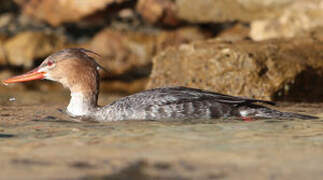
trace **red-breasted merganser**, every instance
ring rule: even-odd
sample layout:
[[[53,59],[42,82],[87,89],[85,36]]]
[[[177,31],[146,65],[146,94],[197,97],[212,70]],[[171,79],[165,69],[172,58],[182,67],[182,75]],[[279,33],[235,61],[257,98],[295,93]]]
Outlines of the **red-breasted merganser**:
[[[250,118],[258,117],[261,118],[288,118],[311,119],[316,117],[305,115],[274,110],[254,103],[262,103],[274,105],[272,101],[267,101],[231,96],[203,90],[183,87],[170,87],[153,89],[134,94],[123,98],[103,107],[99,107],[97,104],[99,89],[99,75],[98,71],[101,66],[89,55],[97,53],[92,51],[80,48],[69,48],[57,52],[51,55],[44,60],[41,65],[33,70],[22,75],[16,76],[3,81],[4,84],[29,81],[39,79],[46,79],[59,82],[71,91],[71,98],[67,110],[68,114],[74,117],[85,117],[99,122],[125,120],[151,120],[174,119],[198,119],[221,118],[233,117]]]

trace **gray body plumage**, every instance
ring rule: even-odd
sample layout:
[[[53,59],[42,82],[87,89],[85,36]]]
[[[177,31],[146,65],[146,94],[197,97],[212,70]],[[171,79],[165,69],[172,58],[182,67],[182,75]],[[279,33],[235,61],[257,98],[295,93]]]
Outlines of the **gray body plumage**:
[[[253,103],[259,102],[273,105],[273,102],[232,96],[197,89],[182,87],[169,87],[167,88],[158,88],[145,91],[125,97],[106,106],[97,109],[91,116],[98,121],[138,120],[151,120],[174,119],[205,119],[216,118],[239,117],[282,118],[299,118],[304,119],[313,118],[312,116],[302,115],[291,113],[287,113],[274,110]]]

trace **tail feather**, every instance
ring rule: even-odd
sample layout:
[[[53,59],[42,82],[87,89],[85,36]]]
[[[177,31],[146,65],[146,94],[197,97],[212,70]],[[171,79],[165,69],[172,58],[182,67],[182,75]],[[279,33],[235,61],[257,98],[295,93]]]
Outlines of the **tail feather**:
[[[295,113],[289,112],[283,112],[265,107],[260,106],[260,107],[255,108],[251,108],[240,110],[241,117],[242,116],[247,117],[249,116],[253,117],[266,118],[270,118],[287,119],[301,119],[305,120],[312,119],[318,119],[318,117],[309,115]]]
[[[284,112],[276,111],[279,112],[274,114],[277,114],[276,118],[291,119],[300,119],[305,120],[314,119],[318,119],[318,117],[309,115],[294,113],[288,112]]]

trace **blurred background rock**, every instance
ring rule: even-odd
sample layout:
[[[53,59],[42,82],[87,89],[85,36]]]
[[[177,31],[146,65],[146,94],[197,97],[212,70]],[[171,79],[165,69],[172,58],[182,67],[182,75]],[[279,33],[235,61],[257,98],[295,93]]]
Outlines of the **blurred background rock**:
[[[101,91],[106,92],[133,93],[149,88],[174,85],[182,85],[196,87],[228,94],[271,100],[310,101],[323,101],[323,0],[199,0],[54,0],[0,0],[0,78],[3,79],[12,75],[24,72],[40,64],[45,57],[58,50],[69,47],[84,47],[99,53],[102,57],[96,57],[98,62],[110,71],[101,73],[102,78]],[[62,88],[58,85],[50,82],[31,82],[23,85],[19,84],[6,88],[2,86],[1,91],[34,89],[47,91]]]

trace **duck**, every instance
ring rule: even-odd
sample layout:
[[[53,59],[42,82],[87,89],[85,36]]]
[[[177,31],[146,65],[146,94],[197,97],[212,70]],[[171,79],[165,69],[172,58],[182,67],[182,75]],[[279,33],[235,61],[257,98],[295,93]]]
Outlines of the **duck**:
[[[289,112],[283,112],[267,107],[269,105],[275,105],[275,102],[270,101],[227,95],[210,91],[194,88],[178,86],[157,88],[146,90],[124,97],[105,106],[99,106],[97,102],[98,98],[100,81],[99,70],[104,68],[97,63],[93,56],[100,56],[93,51],[82,48],[68,48],[56,52],[47,57],[38,67],[26,73],[12,77],[1,82],[6,85],[12,83],[25,82],[35,80],[44,79],[58,82],[70,90],[71,97],[68,105],[66,111],[68,115],[75,118],[79,117],[99,122],[103,122],[127,120],[155,120],[176,119],[176,120],[197,119],[241,118],[242,119],[260,118],[299,119],[316,119],[317,117],[308,115]]]

